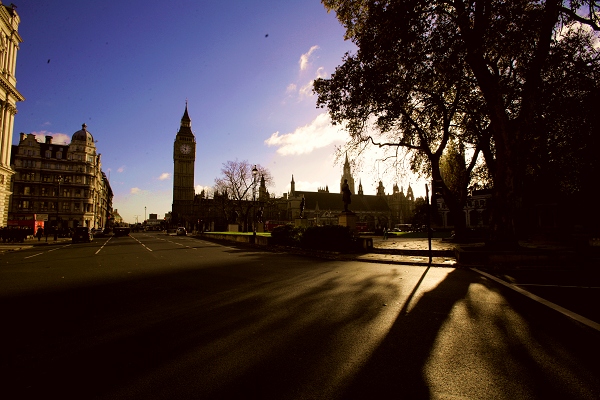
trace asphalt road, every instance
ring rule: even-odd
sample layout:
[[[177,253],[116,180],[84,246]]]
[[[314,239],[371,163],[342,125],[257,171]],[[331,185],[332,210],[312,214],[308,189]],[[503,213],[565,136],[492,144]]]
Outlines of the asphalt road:
[[[333,261],[219,245],[191,238],[138,232],[128,237],[96,238],[93,243],[36,247],[0,255],[0,399],[60,398],[65,399],[371,399],[390,398],[545,399],[549,398],[600,399],[599,335],[469,270]]]

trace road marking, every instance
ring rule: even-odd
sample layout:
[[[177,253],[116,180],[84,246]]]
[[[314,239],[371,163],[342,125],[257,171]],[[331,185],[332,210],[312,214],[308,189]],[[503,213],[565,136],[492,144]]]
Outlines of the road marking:
[[[44,253],[38,253],[33,255],[25,257],[23,258],[26,259],[41,255]]]
[[[504,281],[488,273],[481,271],[476,268],[472,268],[470,269],[492,280],[517,292],[524,295],[529,298],[555,310],[570,318],[575,320],[595,330],[600,331],[600,324],[549,301],[533,294],[513,284]]]
[[[129,237],[131,237],[144,247],[145,249],[151,252],[153,251],[145,245],[136,238],[132,236]]]
[[[106,241],[95,253],[95,255],[99,253],[112,238],[113,237],[109,237]]]

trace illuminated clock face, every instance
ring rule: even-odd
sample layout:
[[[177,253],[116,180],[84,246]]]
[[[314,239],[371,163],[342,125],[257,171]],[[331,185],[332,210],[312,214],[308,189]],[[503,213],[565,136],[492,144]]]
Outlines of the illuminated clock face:
[[[180,150],[182,154],[189,154],[191,151],[192,150],[190,145],[188,144],[183,144],[180,146]]]

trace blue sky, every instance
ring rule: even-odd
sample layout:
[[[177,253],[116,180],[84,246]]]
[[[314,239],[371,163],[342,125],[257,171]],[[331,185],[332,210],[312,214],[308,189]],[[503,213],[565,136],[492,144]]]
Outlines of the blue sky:
[[[156,213],[161,219],[172,207],[173,144],[187,100],[197,145],[195,171],[195,182],[198,191],[203,187],[212,187],[224,163],[231,160],[244,160],[268,168],[275,179],[269,191],[279,196],[288,191],[293,173],[297,190],[313,190],[328,185],[331,191],[338,191],[343,166],[335,162],[334,148],[343,144],[348,134],[330,125],[325,109],[317,109],[311,83],[316,77],[328,77],[342,61],[345,52],[354,50],[354,44],[343,40],[344,31],[333,13],[328,13],[318,0],[249,0],[230,2],[220,0],[126,1],[112,2],[84,0],[14,0],[21,20],[19,32],[23,40],[17,58],[17,88],[27,100],[17,104],[13,144],[18,144],[19,132],[53,135],[55,142],[68,141],[84,122],[97,141],[97,151],[102,154],[102,167],[109,177],[114,194],[113,206],[127,222],[141,221],[145,214]],[[366,158],[354,175],[356,181],[361,180],[366,194],[373,194],[380,178],[389,193],[395,182],[406,187],[411,182],[417,196],[421,186],[399,176],[381,176],[374,157]]]

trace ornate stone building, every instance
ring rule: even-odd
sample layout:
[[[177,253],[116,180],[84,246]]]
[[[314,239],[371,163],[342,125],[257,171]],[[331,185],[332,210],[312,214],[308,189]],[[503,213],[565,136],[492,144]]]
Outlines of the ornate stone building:
[[[196,140],[191,128],[191,118],[188,116],[187,101],[185,109],[174,143],[173,157],[174,163],[173,186],[173,195],[172,212],[171,216],[173,224],[184,226],[190,230],[197,218],[194,211],[194,200],[195,196],[194,179],[194,169],[196,149]]]
[[[18,33],[20,19],[13,4],[6,6],[0,0],[0,226],[6,226],[8,221],[8,214],[11,191],[11,180],[14,173],[10,166],[13,134],[14,117],[17,112],[16,103],[25,99],[16,89],[16,80],[15,76],[17,51],[22,40]]]
[[[82,129],[74,133],[70,144],[54,144],[51,136],[46,136],[44,143],[38,142],[34,134],[21,133],[19,145],[13,145],[11,165],[15,172],[13,182],[8,221],[9,225],[28,226],[31,219],[45,220],[45,229],[57,227],[63,230],[80,226],[101,229],[106,228],[111,215],[113,194],[108,180],[101,168],[101,155],[96,153],[95,140],[84,123]]]
[[[349,209],[358,216],[358,223],[362,228],[370,231],[384,227],[392,228],[398,224],[410,224],[414,209],[414,197],[412,187],[408,187],[406,194],[395,185],[392,194],[385,195],[385,188],[380,180],[376,195],[365,195],[363,191],[362,182],[359,181],[358,192],[354,190],[355,181],[352,174],[350,164],[346,155],[341,180],[339,193],[330,193],[328,187],[320,189],[316,192],[299,191],[295,190],[295,183],[292,175],[290,194],[286,196],[288,208],[287,217],[291,221],[300,217],[300,205],[303,197],[305,201],[304,218],[312,219],[315,224],[337,224],[337,217],[343,209],[343,204],[341,194],[341,186],[346,179],[352,194]]]

